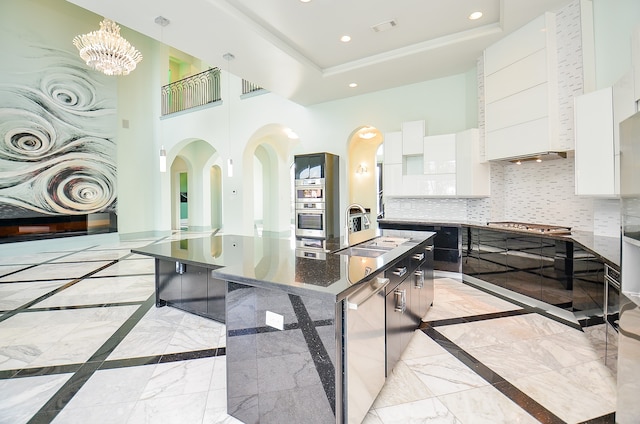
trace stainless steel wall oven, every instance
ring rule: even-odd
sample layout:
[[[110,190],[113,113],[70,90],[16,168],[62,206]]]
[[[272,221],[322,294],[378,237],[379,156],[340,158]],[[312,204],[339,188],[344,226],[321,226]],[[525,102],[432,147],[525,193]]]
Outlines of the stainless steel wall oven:
[[[339,179],[338,156],[327,153],[316,153],[312,154],[295,156],[294,160],[295,168],[295,233],[296,237],[325,239],[339,235]]]

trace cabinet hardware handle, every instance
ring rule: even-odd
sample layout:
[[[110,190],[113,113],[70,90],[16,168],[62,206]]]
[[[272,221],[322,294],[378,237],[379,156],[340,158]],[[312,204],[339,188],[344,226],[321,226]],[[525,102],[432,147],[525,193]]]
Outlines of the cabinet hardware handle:
[[[394,292],[396,303],[395,307],[395,311],[398,312],[404,313],[406,309],[406,291],[405,289],[401,290],[397,289]]]
[[[403,268],[398,267],[394,272],[393,270],[393,274],[401,277],[405,275],[407,271],[407,267],[401,267]]]
[[[360,306],[369,299],[377,294],[384,289],[389,284],[390,280],[387,278],[376,277],[373,281],[370,282],[364,287],[357,292],[350,296],[347,300],[347,305],[348,309],[357,310],[359,306]],[[367,290],[369,290],[365,297],[357,302],[348,302],[351,297]]]
[[[186,270],[186,265],[177,261],[175,263],[175,272],[178,274],[184,274]]]
[[[425,247],[425,250],[428,251],[432,251],[434,249],[434,245],[429,245]]]
[[[422,289],[424,286],[424,270],[419,270],[414,271],[415,281],[414,287],[417,289]]]
[[[425,255],[425,253],[417,253],[412,256],[412,259],[419,261],[422,261],[424,259]]]

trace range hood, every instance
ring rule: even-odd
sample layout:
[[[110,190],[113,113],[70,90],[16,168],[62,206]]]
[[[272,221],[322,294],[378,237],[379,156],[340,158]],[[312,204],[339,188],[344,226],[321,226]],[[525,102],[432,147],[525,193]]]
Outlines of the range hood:
[[[516,164],[519,164],[527,162],[543,162],[551,160],[562,159],[573,157],[573,151],[565,151],[561,152],[544,152],[528,155],[518,156],[507,158],[502,158],[495,161],[508,162]]]

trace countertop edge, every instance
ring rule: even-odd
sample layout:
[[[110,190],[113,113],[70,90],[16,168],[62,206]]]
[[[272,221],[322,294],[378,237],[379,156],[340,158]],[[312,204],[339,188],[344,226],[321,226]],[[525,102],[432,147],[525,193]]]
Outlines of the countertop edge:
[[[435,226],[466,227],[477,228],[510,233],[536,236],[558,240],[568,240],[576,243],[586,250],[602,259],[606,263],[619,271],[620,269],[620,258],[618,249],[618,256],[614,257],[609,253],[605,253],[602,249],[598,247],[596,242],[598,240],[613,244],[620,243],[620,237],[599,236],[589,232],[583,231],[575,231],[570,235],[546,234],[538,234],[516,229],[491,227],[482,222],[466,221],[451,221],[437,220],[433,221],[406,219],[402,218],[383,218],[378,220],[379,224],[395,225]]]

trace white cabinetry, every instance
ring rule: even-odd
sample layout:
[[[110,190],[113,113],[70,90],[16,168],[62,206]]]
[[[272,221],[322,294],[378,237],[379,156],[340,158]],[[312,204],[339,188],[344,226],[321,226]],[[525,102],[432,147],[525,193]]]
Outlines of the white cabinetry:
[[[558,119],[557,54],[555,35],[555,14],[546,13],[488,48],[484,51],[485,91],[486,155],[488,160],[494,160],[533,155],[544,152],[574,150],[570,140],[559,141],[558,132],[559,124]]]
[[[402,164],[403,157],[402,146],[402,132],[390,132],[384,134],[384,147],[383,152],[384,160],[384,164]]]
[[[490,163],[481,159],[479,130],[474,128],[456,134],[456,193],[458,197],[482,197],[490,195]]]
[[[385,196],[390,197],[480,197],[489,195],[489,163],[483,160],[480,155],[480,146],[479,133],[477,129],[470,129],[457,134],[448,134],[423,137],[420,149],[419,155],[415,154],[415,150],[410,150],[410,155],[402,154],[398,160],[397,147],[399,143],[399,133],[389,133],[385,134],[383,174],[384,180],[383,185]],[[418,157],[421,161],[422,168],[420,173],[415,172],[416,167],[412,163]]]
[[[424,137],[423,169],[425,174],[456,174],[456,138],[455,134],[446,134],[440,135]]]
[[[575,178],[576,195],[614,197],[618,197],[620,192],[620,140],[619,127],[620,123],[635,113],[635,101],[633,73],[629,72],[611,87],[592,92],[575,98]]]
[[[615,195],[614,137],[613,130],[614,126],[613,113],[612,88],[607,88],[576,97],[574,106],[575,122],[575,189],[577,195],[602,196]]]
[[[422,155],[423,151],[423,140],[425,133],[425,123],[424,119],[419,121],[414,121],[402,123],[402,155],[406,156],[417,155]]]

